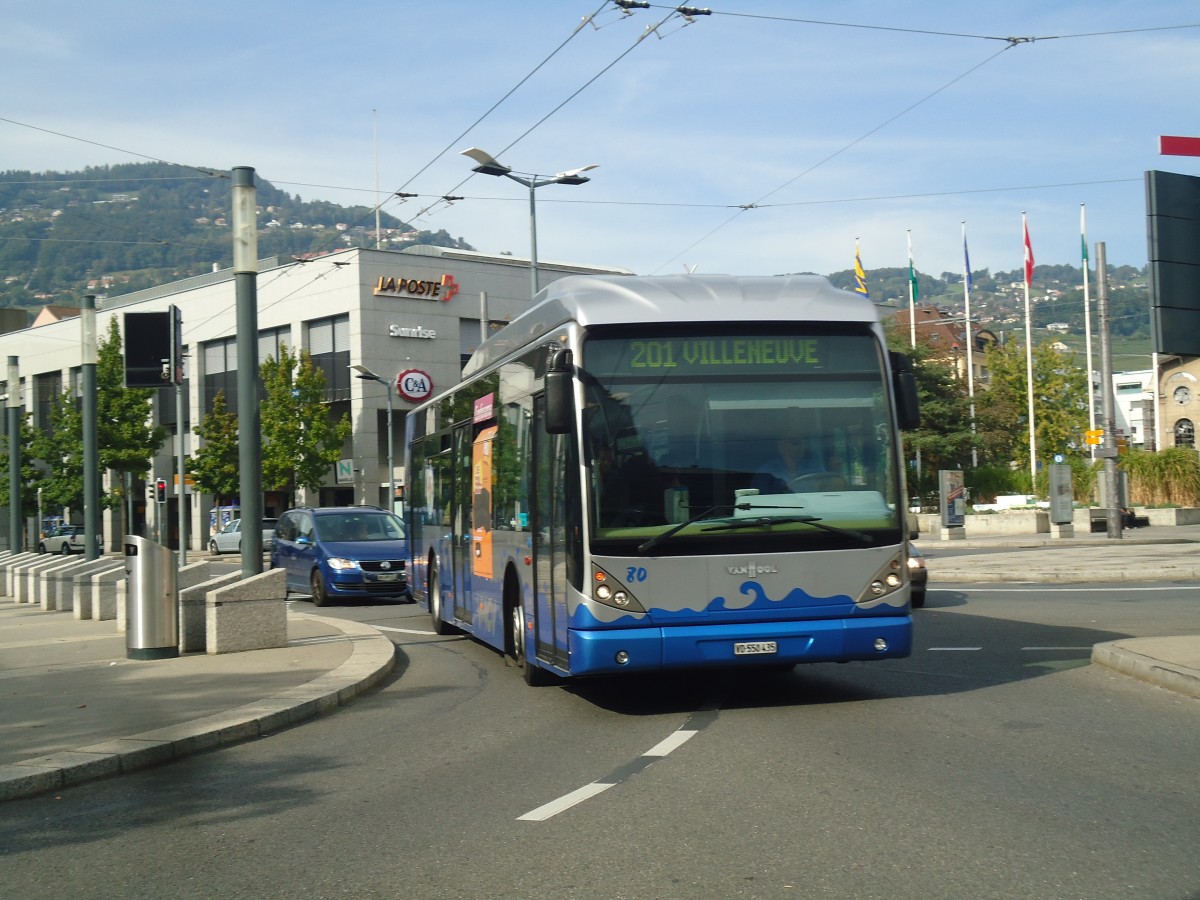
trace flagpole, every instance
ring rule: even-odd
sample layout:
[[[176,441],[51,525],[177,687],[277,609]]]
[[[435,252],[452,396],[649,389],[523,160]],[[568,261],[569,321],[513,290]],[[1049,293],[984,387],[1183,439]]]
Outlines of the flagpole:
[[[1081,254],[1083,273],[1083,292],[1085,327],[1085,339],[1087,367],[1089,426],[1090,430],[1096,430],[1096,421],[1092,334],[1090,310],[1089,275],[1089,260],[1086,236],[1085,204],[1081,203]],[[1089,446],[1089,452],[1094,458],[1094,447]]]
[[[1029,431],[1029,457],[1031,480],[1031,493],[1036,493],[1036,447],[1034,409],[1034,391],[1032,349],[1032,338],[1030,304],[1030,294],[1032,274],[1034,262],[1027,224],[1026,214],[1023,210],[1022,218],[1024,241],[1024,276],[1025,341],[1027,376],[1027,411]]]
[[[909,273],[909,294],[910,316],[910,347],[916,348],[915,295],[915,273],[913,261],[913,256],[911,234],[911,228],[907,230],[908,247]]]
[[[966,235],[965,220],[962,224],[964,258],[964,302],[967,380],[969,402],[970,424],[973,437],[976,433],[976,416],[973,359],[973,347],[974,341],[970,305],[970,294],[971,280]],[[978,468],[978,454],[977,447],[972,445],[972,468]]]

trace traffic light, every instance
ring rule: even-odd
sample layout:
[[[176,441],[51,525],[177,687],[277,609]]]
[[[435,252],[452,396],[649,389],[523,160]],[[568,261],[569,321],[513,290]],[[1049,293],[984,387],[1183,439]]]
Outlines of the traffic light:
[[[167,498],[166,491],[167,486],[165,479],[156,479],[155,486],[155,498],[158,503],[165,503]]]
[[[1102,429],[1095,429],[1085,431],[1085,442],[1089,445],[1101,445],[1104,432]]]

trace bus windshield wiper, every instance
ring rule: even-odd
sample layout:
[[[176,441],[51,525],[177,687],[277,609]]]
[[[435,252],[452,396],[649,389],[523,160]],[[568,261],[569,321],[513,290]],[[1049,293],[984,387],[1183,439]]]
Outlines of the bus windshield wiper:
[[[751,526],[786,524],[806,524],[836,534],[853,538],[864,543],[873,543],[873,537],[861,531],[842,528],[824,523],[819,517],[808,515],[789,515],[787,516],[758,516],[741,518],[707,527],[701,530],[708,532],[728,530]],[[756,504],[752,507],[747,503],[736,507],[740,509],[793,509],[797,507],[779,506],[767,506]]]
[[[655,547],[671,538],[685,528],[719,511],[733,511],[739,508],[748,508],[748,506],[736,506],[721,505],[708,508],[680,523],[640,544],[636,549],[639,554],[645,555]]]

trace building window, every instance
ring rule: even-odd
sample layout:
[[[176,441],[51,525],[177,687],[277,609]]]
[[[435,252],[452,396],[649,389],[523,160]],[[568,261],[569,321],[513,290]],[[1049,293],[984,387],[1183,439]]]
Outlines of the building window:
[[[1179,447],[1195,447],[1194,423],[1189,419],[1184,418],[1179,420],[1175,424],[1174,429],[1175,445]]]
[[[292,347],[290,330],[289,326],[273,329],[259,331],[258,356],[260,365],[269,358],[280,359],[282,346]]]
[[[35,385],[37,410],[34,426],[47,434],[52,434],[51,411],[62,392],[62,375],[61,371],[40,374],[35,376]]]
[[[236,337],[206,343],[203,347],[204,366],[203,407],[205,415],[211,412],[216,395],[223,391],[225,396],[226,411],[237,414],[237,356]]]
[[[350,381],[349,316],[343,315],[326,319],[312,321],[307,324],[308,336],[308,351],[314,365],[323,371],[325,376],[325,393],[322,399],[327,402],[350,400]]]

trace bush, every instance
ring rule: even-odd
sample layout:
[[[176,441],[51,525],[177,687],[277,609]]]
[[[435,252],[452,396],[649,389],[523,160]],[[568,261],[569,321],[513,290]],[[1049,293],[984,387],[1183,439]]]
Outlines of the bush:
[[[1130,450],[1119,458],[1118,466],[1127,475],[1130,504],[1142,506],[1200,506],[1200,457],[1193,448],[1177,447],[1157,452]]]

